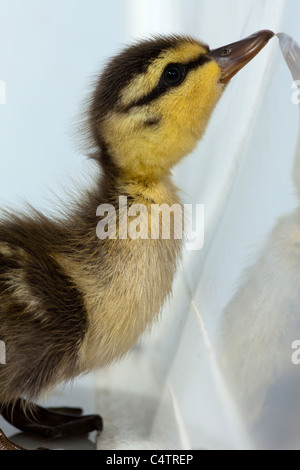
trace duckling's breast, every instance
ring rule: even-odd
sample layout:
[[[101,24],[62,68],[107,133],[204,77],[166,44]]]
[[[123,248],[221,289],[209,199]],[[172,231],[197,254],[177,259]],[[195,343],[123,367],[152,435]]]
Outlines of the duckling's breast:
[[[115,359],[120,358],[136,343],[139,337],[153,322],[158,316],[168,295],[171,293],[173,280],[181,253],[182,239],[175,237],[176,230],[170,230],[170,236],[164,239],[165,235],[159,230],[157,231],[151,222],[151,211],[146,217],[139,219],[142,231],[145,223],[150,236],[146,239],[134,239],[129,236],[125,239],[120,239],[117,234],[116,239],[99,240],[98,250],[84,260],[74,262],[74,257],[70,257],[59,255],[58,262],[67,271],[82,294],[88,318],[88,328],[80,350],[81,371],[105,366]],[[154,238],[150,238],[153,234],[150,230],[151,225],[154,230]],[[176,223],[181,224],[181,220],[177,219]]]
[[[103,258],[99,264],[98,273],[96,266],[80,266],[72,263],[72,269],[68,258],[59,262],[72,273],[72,277],[82,294],[88,316],[88,328],[79,354],[82,370],[101,367],[122,356],[136,343],[139,337],[153,322],[158,316],[167,297],[171,292],[173,279],[180,253],[181,240],[118,240],[112,249],[102,253]]]

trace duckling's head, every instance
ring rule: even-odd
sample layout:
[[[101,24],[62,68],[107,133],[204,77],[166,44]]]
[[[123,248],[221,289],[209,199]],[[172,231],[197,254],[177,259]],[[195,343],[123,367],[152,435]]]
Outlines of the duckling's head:
[[[91,135],[102,165],[115,168],[126,177],[141,178],[155,178],[163,176],[186,155],[192,151],[203,134],[216,104],[230,79],[260,51],[274,34],[269,31],[262,31],[242,41],[211,51],[208,46],[192,38],[179,36],[160,37],[135,44],[126,49],[109,63],[97,84],[91,103],[89,113],[89,126]]]

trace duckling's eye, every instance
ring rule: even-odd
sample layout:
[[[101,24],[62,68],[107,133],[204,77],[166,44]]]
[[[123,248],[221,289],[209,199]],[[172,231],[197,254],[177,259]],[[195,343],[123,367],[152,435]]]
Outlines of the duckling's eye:
[[[185,78],[186,74],[185,67],[181,65],[177,64],[173,65],[171,65],[167,66],[164,72],[163,77],[163,78],[165,85],[170,86],[178,86],[182,83]]]

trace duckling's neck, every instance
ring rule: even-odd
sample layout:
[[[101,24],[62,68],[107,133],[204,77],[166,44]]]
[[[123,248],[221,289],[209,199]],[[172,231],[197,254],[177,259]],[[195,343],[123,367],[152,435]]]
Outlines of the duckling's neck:
[[[117,190],[120,195],[125,194],[133,203],[156,204],[165,204],[172,205],[179,202],[179,199],[177,193],[177,189],[173,183],[170,174],[167,174],[162,177],[147,177],[143,176],[135,178],[120,178],[118,182],[118,188]]]
[[[95,160],[99,162],[101,166],[101,178],[98,184],[98,188],[101,193],[101,199],[108,203],[107,198],[115,199],[118,196],[127,195],[133,204],[137,201],[141,203],[144,199],[147,204],[150,201],[157,204],[168,203],[172,204],[178,202],[177,189],[173,184],[171,178],[171,173],[168,169],[158,165],[140,168],[122,167],[116,164],[113,157],[107,147],[102,143],[100,149],[100,153],[95,155]]]
[[[145,204],[170,204],[179,203],[179,199],[177,194],[178,190],[172,181],[172,176],[170,171],[151,171],[140,174],[134,173],[127,169],[122,170],[114,166],[111,159],[106,158],[105,164],[102,167],[101,178],[97,185],[100,192],[98,199],[106,203],[118,204],[118,200],[119,196],[127,196],[130,204],[144,203]]]

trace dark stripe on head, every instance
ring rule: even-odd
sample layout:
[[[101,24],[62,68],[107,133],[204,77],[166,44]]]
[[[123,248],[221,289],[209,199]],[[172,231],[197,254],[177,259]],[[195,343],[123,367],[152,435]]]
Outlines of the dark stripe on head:
[[[114,58],[108,65],[101,76],[94,93],[92,99],[90,111],[92,119],[101,119],[110,111],[114,108],[118,101],[121,92],[136,76],[145,72],[150,64],[158,58],[163,52],[176,47],[180,42],[184,42],[190,39],[183,37],[170,36],[172,37],[159,37],[152,40],[144,41],[130,46]]]
[[[127,112],[132,108],[146,105],[157,99],[166,93],[168,90],[174,88],[171,86],[166,84],[164,80],[164,71],[157,86],[150,92],[146,95],[136,101],[131,103],[122,109],[123,112]],[[190,71],[194,70],[198,68],[211,61],[212,59],[207,55],[202,54],[200,57],[190,62],[183,64],[175,64],[173,65],[179,66],[184,70],[185,78],[186,78]],[[167,67],[170,67],[172,64],[168,64]]]

